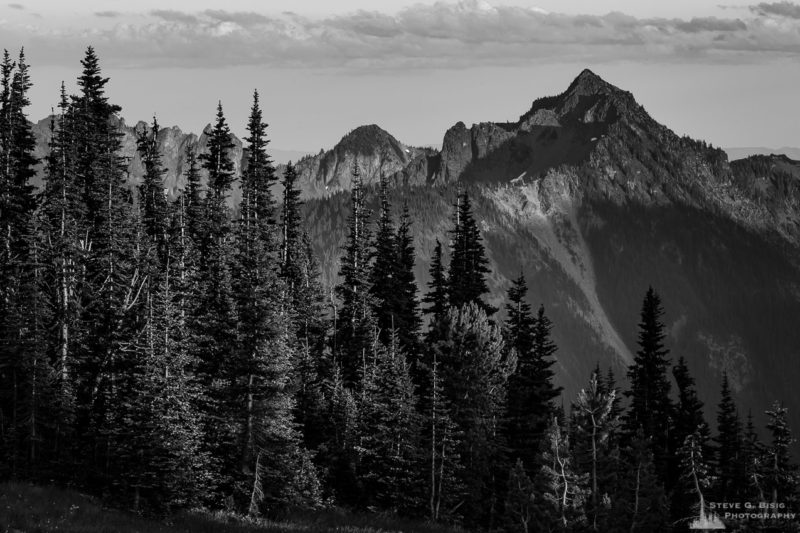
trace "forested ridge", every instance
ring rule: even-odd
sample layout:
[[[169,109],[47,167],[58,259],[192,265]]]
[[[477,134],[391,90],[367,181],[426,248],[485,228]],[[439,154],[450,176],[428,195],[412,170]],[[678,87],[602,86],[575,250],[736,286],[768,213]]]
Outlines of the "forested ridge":
[[[392,513],[481,531],[686,531],[692,521],[711,515],[710,502],[768,502],[795,513],[799,486],[793,438],[780,402],[769,411],[764,441],[724,379],[715,420],[707,421],[685,360],[669,354],[660,296],[654,287],[643,296],[636,356],[625,377],[598,366],[576,398],[564,398],[553,380],[558,348],[551,339],[552,324],[544,307],[534,306],[522,273],[513,282],[501,309],[487,302],[489,263],[468,189],[455,195],[449,234],[436,245],[426,287],[416,285],[413,221],[405,206],[391,204],[387,177],[376,190],[364,188],[356,165],[337,287],[326,292],[302,217],[302,203],[293,166],[278,176],[269,156],[267,128],[256,91],[247,124],[246,157],[240,181],[242,200],[234,212],[228,199],[235,177],[229,125],[220,102],[205,152],[186,151],[186,189],[172,201],[164,192],[157,119],[138,132],[137,149],[146,170],[141,185],[130,186],[115,124],[120,108],[108,100],[98,57],[90,47],[82,61],[76,96],[64,91],[52,120],[43,190],[33,190],[35,141],[26,114],[31,78],[23,52],[14,60],[6,51],[0,70],[0,478],[79,487],[125,509],[158,516],[197,506],[268,516],[290,509],[333,507]],[[729,531],[798,530],[796,519],[726,519]],[[369,194],[378,196],[376,213],[366,207]]]

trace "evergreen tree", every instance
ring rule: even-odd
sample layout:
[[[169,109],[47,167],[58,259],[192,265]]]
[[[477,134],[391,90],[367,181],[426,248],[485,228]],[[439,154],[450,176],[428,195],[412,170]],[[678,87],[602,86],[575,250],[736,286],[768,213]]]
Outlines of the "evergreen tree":
[[[399,227],[395,230],[391,215],[388,178],[382,174],[380,185],[380,212],[373,244],[374,261],[370,274],[370,292],[372,296],[373,311],[382,342],[387,343],[395,333],[402,348],[414,356],[418,350],[418,335],[421,324],[416,293],[417,287],[413,271],[415,260],[407,204],[404,208]]]
[[[141,158],[144,169],[143,182],[139,189],[139,200],[142,222],[146,234],[156,244],[159,258],[163,261],[165,260],[169,219],[168,201],[164,185],[164,177],[166,170],[163,165],[158,140],[159,126],[155,116],[150,130],[145,126],[142,130],[137,132],[137,150]]]
[[[671,446],[670,435],[673,409],[670,398],[670,382],[666,373],[669,365],[668,352],[664,345],[664,324],[660,321],[663,314],[660,297],[651,287],[647,291],[642,307],[638,338],[639,348],[628,371],[628,375],[631,389],[625,393],[630,399],[630,406],[625,418],[625,426],[629,439],[640,429],[650,438],[656,471],[664,484],[672,478],[669,471]]]
[[[235,178],[234,171],[234,164],[229,153],[234,147],[229,127],[225,118],[221,101],[217,107],[216,121],[208,136],[207,151],[199,155],[202,166],[208,173],[208,186],[212,208],[215,203],[217,208],[224,203],[228,196]]]
[[[690,450],[693,460],[703,456],[707,462],[711,457],[711,449],[709,443],[710,431],[703,415],[703,403],[698,398],[695,386],[695,380],[691,375],[684,358],[680,357],[671,371],[678,389],[678,400],[674,407],[674,429],[672,434],[673,442],[672,446],[678,450],[685,445],[687,438],[692,437],[692,446],[699,446],[699,451]],[[696,492],[692,485],[681,487],[681,483],[686,484],[686,479],[682,478],[685,472],[680,462],[680,454],[676,454],[677,456],[670,468],[675,478],[670,480],[670,485],[679,487],[672,492],[671,508],[673,521],[687,517],[696,501]]]
[[[429,269],[430,279],[428,286],[429,290],[423,299],[423,303],[428,304],[424,311],[430,315],[431,331],[434,331],[435,325],[442,321],[449,306],[449,300],[447,292],[448,288],[447,276],[443,262],[442,249],[441,242],[437,239]]]
[[[203,239],[206,230],[205,199],[202,188],[200,173],[200,161],[194,148],[188,145],[185,152],[185,187],[181,197],[185,214],[185,226],[186,236],[192,240],[199,251],[203,251],[202,256],[206,255]]]
[[[319,461],[326,466],[327,484],[337,502],[346,505],[358,505],[362,503],[363,490],[357,474],[358,464],[358,423],[359,417],[358,402],[350,388],[345,385],[341,372],[337,366],[334,373],[328,406],[327,427],[325,433],[327,440],[320,448]]]
[[[341,367],[344,381],[348,386],[357,383],[359,376],[362,371],[375,322],[372,312],[373,306],[370,291],[369,277],[370,267],[370,233],[368,229],[369,212],[364,201],[364,192],[358,167],[354,165],[352,174],[353,186],[351,193],[352,208],[348,220],[349,231],[339,272],[342,282],[334,289],[342,304],[334,316],[334,327],[333,350],[335,359]]]
[[[508,292],[508,301],[506,305],[507,318],[503,328],[508,347],[515,350],[517,358],[517,368],[508,380],[508,397],[506,419],[509,450],[511,457],[521,458],[530,476],[535,474],[535,464],[542,439],[553,413],[552,401],[561,392],[552,382],[554,373],[551,369],[556,348],[550,339],[551,325],[541,307],[537,316],[533,317],[530,305],[526,302],[527,288],[524,276],[520,275],[513,283]]]
[[[752,412],[749,411],[746,426],[742,442],[742,466],[744,471],[745,483],[741,492],[742,496],[751,500],[766,501],[764,473],[766,460],[766,450],[764,445],[759,439],[753,421]]]
[[[587,494],[587,475],[576,472],[571,456],[568,436],[559,423],[557,417],[552,418],[542,445],[541,466],[535,482],[540,489],[542,497],[535,509],[536,531],[572,531],[582,526],[585,521],[585,502]]]
[[[35,140],[25,112],[29,104],[28,95],[31,84],[23,50],[15,63],[5,50],[0,68],[2,88],[0,94],[0,392],[0,453],[9,460],[7,465],[0,464],[0,473],[6,465],[14,476],[24,467],[29,471],[37,466],[37,449],[43,418],[37,415],[46,396],[47,360],[43,351],[44,329],[47,310],[38,292],[41,273],[40,255],[36,249],[36,228],[32,217],[36,202],[30,180],[35,174]]]
[[[668,531],[669,508],[663,486],[657,474],[653,459],[651,439],[645,436],[641,429],[633,437],[630,444],[624,451],[621,464],[624,465],[617,489],[611,498],[611,516],[609,532],[619,532],[654,533]]]
[[[535,501],[534,486],[523,465],[521,459],[517,459],[516,463],[509,473],[505,504],[506,518],[510,529],[514,531],[521,531],[524,533],[528,533],[532,524]]]
[[[611,414],[612,418],[622,418],[623,410],[621,403],[622,403],[623,394],[617,386],[616,382],[616,378],[612,368],[610,366],[606,374],[606,378],[603,384],[603,387],[606,392],[610,392],[615,391],[615,398],[612,407],[612,412]]]
[[[194,360],[184,344],[185,328],[180,316],[180,301],[172,291],[177,287],[176,272],[171,269],[173,257],[169,256],[161,272],[152,270],[153,277],[143,290],[143,326],[136,353],[116,382],[120,395],[128,398],[116,411],[112,430],[116,441],[114,471],[117,497],[134,510],[168,511],[197,504],[208,481],[208,457],[200,448],[202,434],[199,414],[195,406],[201,394],[191,377],[195,367]]]
[[[459,309],[451,308],[445,319],[441,338],[433,348],[441,375],[442,390],[451,416],[463,438],[459,451],[464,467],[462,479],[467,495],[465,503],[465,517],[470,524],[489,524],[500,510],[495,507],[501,488],[498,472],[506,472],[508,468],[502,453],[504,446],[499,423],[505,410],[505,389],[508,378],[516,364],[514,355],[506,350],[499,327],[490,323],[488,317],[477,304],[471,303]]]
[[[379,191],[380,209],[374,240],[372,245],[374,249],[373,253],[374,261],[370,272],[369,291],[372,296],[373,311],[380,334],[381,341],[386,343],[396,329],[397,311],[397,253],[394,235],[395,231],[391,216],[391,208],[388,196],[388,179],[385,174],[381,174]]]
[[[689,524],[693,519],[704,523],[712,517],[706,515],[706,498],[711,485],[711,481],[708,470],[707,460],[704,455],[703,437],[699,427],[696,431],[686,437],[677,454],[679,460],[680,478],[675,489],[688,497],[684,498],[692,503],[688,505],[683,500],[679,509],[673,509],[673,516],[677,517],[676,522],[683,525]]]
[[[136,355],[130,348],[136,336],[135,320],[145,279],[137,266],[137,219],[131,193],[126,181],[125,164],[121,156],[121,133],[116,129],[120,107],[109,103],[104,89],[109,79],[102,76],[98,57],[90,46],[82,61],[83,70],[78,79],[79,94],[72,97],[66,112],[67,117],[62,156],[66,179],[75,182],[81,205],[69,205],[78,208],[78,248],[81,256],[80,281],[80,331],[71,355],[74,374],[76,418],[74,431],[82,448],[100,446],[104,452],[80,456],[81,467],[75,473],[86,482],[98,486],[108,485],[111,477],[109,458],[121,442],[113,422],[119,418],[124,401],[119,395],[121,389],[115,385],[117,378],[126,374]]]
[[[237,331],[238,320],[233,268],[236,251],[231,223],[231,213],[226,201],[233,178],[233,163],[230,159],[230,133],[220,104],[217,109],[217,120],[208,137],[207,152],[199,155],[198,159],[209,176],[208,191],[203,201],[204,217],[196,230],[190,227],[189,234],[197,234],[198,266],[191,303],[192,307],[189,318],[191,348],[198,358],[197,379],[204,393],[201,404],[203,416],[203,450],[210,454],[214,471],[212,486],[209,497],[212,504],[221,505],[224,496],[236,493],[241,505],[245,489],[238,482],[242,456],[240,413],[243,383],[237,380],[241,367],[241,358],[234,355],[238,346]],[[192,216],[193,204],[191,196],[188,214],[189,224],[198,222]]]
[[[290,161],[285,168],[282,184],[283,188],[283,201],[281,223],[282,234],[281,257],[282,276],[286,279],[290,291],[294,291],[296,286],[301,284],[302,273],[301,268],[302,245],[301,240],[301,211],[302,202],[300,198],[301,192],[296,188],[297,172]]]
[[[36,141],[25,111],[30,104],[28,93],[32,86],[24,50],[20,50],[17,62],[12,62],[6,50],[0,69],[2,85],[0,89],[0,227],[2,231],[0,238],[0,266],[9,264],[11,257],[25,252],[24,247],[26,243],[25,234],[35,207],[34,188],[30,181],[36,174],[35,165],[39,162],[34,154],[36,147]]]
[[[783,503],[791,506],[797,502],[800,483],[797,464],[793,461],[791,449],[796,440],[793,436],[786,419],[788,410],[783,405],[776,401],[766,413],[768,420],[766,428],[770,432],[772,439],[770,446],[765,449],[764,478],[765,497],[774,504]]]
[[[418,454],[419,418],[415,410],[416,398],[405,354],[400,347],[398,337],[393,335],[388,346],[376,341],[367,371],[362,377],[359,401],[360,424],[359,433],[359,464],[366,502],[384,509],[407,513],[419,508],[419,503],[415,495],[415,476],[414,467],[419,463]]]
[[[463,463],[460,452],[463,435],[454,421],[443,390],[441,372],[435,349],[429,375],[430,383],[426,388],[429,392],[423,407],[424,419],[423,444],[422,448],[426,457],[424,464],[427,475],[426,490],[430,520],[437,522],[443,520],[455,521],[460,519],[465,498],[465,487],[463,481]]]
[[[607,496],[613,489],[606,474],[610,468],[615,466],[613,441],[612,436],[616,432],[618,420],[612,417],[613,406],[616,398],[616,391],[605,391],[599,377],[599,373],[596,369],[592,374],[588,387],[581,390],[572,409],[572,432],[574,436],[572,440],[573,452],[576,471],[588,474],[588,495],[586,509],[587,518],[591,529],[597,531],[607,520],[607,510],[603,503],[603,496]]]
[[[714,488],[715,497],[722,501],[734,500],[741,492],[744,483],[741,458],[742,428],[737,409],[731,393],[727,373],[723,373],[721,392],[721,398],[717,413],[717,429],[718,435],[714,438],[716,460],[715,470],[717,475]]]
[[[323,287],[319,279],[319,266],[314,256],[310,238],[304,231],[301,237],[302,253],[299,257],[300,284],[295,286],[293,303],[291,307],[294,325],[294,335],[297,344],[293,383],[296,402],[296,419],[302,427],[306,446],[310,449],[316,449],[324,440],[321,428],[325,425],[322,420],[324,416],[325,392],[332,381],[333,373],[329,348],[326,346],[327,324]]]
[[[703,412],[703,402],[698,398],[694,380],[689,371],[685,359],[681,356],[672,371],[678,390],[678,400],[675,406],[674,424],[675,426],[673,434],[676,441],[682,446],[687,437],[697,432],[697,442],[703,449],[704,457],[708,457],[708,440],[710,436],[708,426],[704,419]]]
[[[480,306],[487,315],[491,315],[497,310],[483,301],[483,297],[490,292],[486,283],[486,275],[490,272],[479,228],[472,212],[472,205],[468,193],[465,191],[458,196],[453,230],[451,230],[451,259],[447,278],[449,302],[451,306],[460,307],[468,303],[475,303]]]
[[[45,341],[46,349],[52,354],[54,371],[55,401],[53,432],[52,462],[57,469],[59,480],[70,479],[75,471],[72,452],[75,444],[75,401],[76,351],[82,328],[79,319],[81,308],[82,278],[85,246],[79,240],[84,234],[80,228],[86,209],[78,182],[68,165],[72,121],[69,112],[69,102],[62,82],[59,113],[51,118],[49,147],[45,168],[44,190],[41,195],[41,206],[37,219],[40,246],[41,288],[46,307],[52,309],[49,322],[45,322],[45,330],[51,333]]]
[[[275,233],[276,225],[275,215],[276,208],[274,199],[272,195],[272,188],[278,180],[271,160],[266,150],[269,143],[266,134],[267,124],[263,122],[263,118],[258,91],[254,91],[253,101],[247,127],[248,135],[245,139],[247,158],[241,181],[242,191],[242,198],[240,207],[241,217],[245,224],[250,222],[259,223],[265,232]],[[278,235],[269,235],[273,242]]]
[[[404,202],[397,231],[394,237],[395,242],[396,258],[394,277],[396,281],[396,312],[395,327],[400,345],[413,357],[417,357],[421,348],[419,344],[419,335],[422,324],[419,301],[417,296],[418,288],[414,272],[414,267],[416,262],[408,203]]]
[[[236,253],[232,266],[234,299],[236,303],[237,333],[236,349],[225,375],[229,383],[229,416],[236,424],[238,448],[235,459],[238,463],[234,494],[251,514],[262,511],[273,512],[284,506],[301,503],[293,499],[299,494],[295,474],[306,455],[300,447],[300,435],[293,425],[294,405],[289,382],[293,374],[293,333],[289,315],[283,311],[287,305],[285,285],[279,276],[280,268],[277,227],[274,218],[275,207],[270,190],[275,180],[274,171],[266,151],[266,130],[256,91],[248,125],[246,168],[242,177],[243,198],[235,231]]]

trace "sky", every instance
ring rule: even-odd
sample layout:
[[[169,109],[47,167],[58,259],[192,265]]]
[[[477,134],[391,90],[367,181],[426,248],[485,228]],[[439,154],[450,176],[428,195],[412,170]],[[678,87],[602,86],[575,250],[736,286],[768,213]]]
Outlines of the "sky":
[[[160,123],[198,132],[213,119],[220,100],[234,132],[243,136],[253,91],[258,89],[273,148],[310,151],[332,147],[345,133],[362,124],[378,124],[406,144],[435,146],[453,123],[516,120],[537,97],[561,93],[584,67],[632,94],[656,119],[676,131],[723,147],[800,146],[800,124],[796,106],[800,75],[800,4],[785,1],[759,3],[718,0],[448,0],[444,1],[370,0],[240,0],[212,1],[100,0],[69,2],[58,0],[22,0],[0,4],[0,45],[14,55],[24,46],[34,84],[29,115],[33,121],[45,117],[57,102],[62,79],[72,93],[86,46],[96,47],[112,102],[122,106],[122,115],[129,124],[157,115]]]

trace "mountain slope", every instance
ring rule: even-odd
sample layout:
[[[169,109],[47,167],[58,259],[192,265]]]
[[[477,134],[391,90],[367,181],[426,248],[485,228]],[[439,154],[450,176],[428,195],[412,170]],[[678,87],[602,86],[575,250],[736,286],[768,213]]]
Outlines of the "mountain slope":
[[[439,168],[430,173],[432,178],[410,180],[425,186],[399,187],[393,195],[394,206],[409,202],[419,257],[416,272],[423,292],[435,238],[446,242],[457,188],[471,189],[493,272],[489,281],[492,303],[499,306],[512,278],[522,272],[528,277],[533,304],[544,303],[555,324],[554,334],[560,348],[558,377],[568,401],[585,382],[596,362],[615,368],[621,377],[636,348],[636,328],[642,297],[651,284],[662,294],[673,357],[686,356],[709,410],[716,404],[722,372],[728,373],[742,409],[752,407],[757,419],[775,398],[787,402],[794,427],[800,427],[800,400],[793,384],[800,382],[800,367],[794,363],[800,347],[796,324],[800,316],[798,201],[800,163],[777,158],[729,163],[724,151],[676,134],[651,118],[632,96],[584,70],[562,95],[540,99],[515,123],[456,124],[444,135]],[[335,283],[349,197],[344,191],[327,198],[307,202],[308,220],[329,286]]]

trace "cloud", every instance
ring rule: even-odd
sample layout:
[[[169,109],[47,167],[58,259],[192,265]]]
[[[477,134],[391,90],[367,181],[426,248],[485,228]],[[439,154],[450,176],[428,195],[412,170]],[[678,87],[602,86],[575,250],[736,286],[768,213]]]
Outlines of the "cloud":
[[[393,14],[365,10],[324,18],[311,18],[291,13],[269,16],[260,13],[218,10],[193,11],[153,10],[147,16],[118,22],[111,27],[63,28],[56,30],[19,27],[19,38],[44,51],[38,56],[61,62],[66,54],[77,54],[90,43],[98,49],[105,64],[122,67],[209,67],[252,64],[280,67],[374,69],[464,68],[476,65],[526,65],[544,61],[595,63],[620,60],[675,61],[759,61],[773,57],[800,57],[800,16],[791,16],[800,6],[786,3],[752,5],[743,17],[657,18],[638,18],[617,11],[604,15],[569,15],[516,6],[493,6],[481,0],[463,0],[457,3],[418,4]]]
[[[172,10],[154,10],[150,11],[150,15],[166,22],[180,23],[185,24],[195,24],[199,22],[199,20],[196,16],[183,12]]]
[[[9,3],[8,6],[10,8],[18,10],[25,10],[26,8],[22,4],[16,3]]]
[[[753,12],[761,16],[772,15],[794,19],[800,19],[800,6],[791,2],[783,1],[784,2],[770,3],[762,3],[749,7]]]
[[[117,18],[122,15],[121,14],[120,12],[114,11],[100,11],[93,14],[97,17],[106,18]]]

